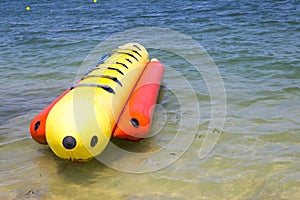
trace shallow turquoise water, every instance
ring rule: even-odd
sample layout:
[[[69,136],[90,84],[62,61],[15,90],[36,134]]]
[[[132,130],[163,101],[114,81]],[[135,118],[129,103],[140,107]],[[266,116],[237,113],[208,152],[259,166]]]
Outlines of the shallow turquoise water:
[[[152,1],[141,3],[133,1],[99,1],[95,4],[91,1],[1,1],[0,45],[1,49],[0,60],[0,99],[1,105],[0,109],[1,199],[66,199],[70,198],[111,199],[299,199],[299,194],[300,120],[300,47],[300,5],[298,1],[252,1],[248,3],[232,1],[208,1],[168,2]],[[144,153],[153,151],[164,147],[172,140],[180,122],[180,106],[189,111],[186,105],[179,105],[175,95],[168,88],[179,84],[179,79],[170,72],[174,69],[185,77],[192,86],[197,97],[201,114],[199,118],[200,126],[189,149],[173,164],[154,172],[137,174],[125,173],[106,166],[95,160],[84,164],[72,163],[60,159],[53,155],[48,147],[37,144],[29,137],[29,124],[32,118],[74,82],[80,66],[91,50],[110,36],[125,31],[143,27],[158,27],[172,29],[187,35],[195,40],[205,48],[219,69],[225,86],[227,107],[226,120],[223,131],[212,152],[203,159],[198,159],[199,149],[203,143],[210,120],[211,110],[210,94],[201,76],[186,61],[172,53],[149,49],[150,55],[155,56],[165,64],[164,85],[161,90],[158,102],[168,113],[163,130],[152,138],[146,139],[138,143],[114,140],[115,144],[129,151]],[[135,165],[138,160],[128,157],[114,161],[118,165]],[[155,126],[159,125],[160,121],[164,116],[157,110]],[[182,145],[175,145],[169,149],[174,152],[181,150]],[[194,59],[199,56],[190,48],[189,58]],[[189,46],[183,45],[178,49],[189,50]],[[192,105],[192,97],[186,95],[186,99]],[[163,38],[156,38],[161,44],[165,42]],[[28,5],[32,6],[30,11],[24,10]]]

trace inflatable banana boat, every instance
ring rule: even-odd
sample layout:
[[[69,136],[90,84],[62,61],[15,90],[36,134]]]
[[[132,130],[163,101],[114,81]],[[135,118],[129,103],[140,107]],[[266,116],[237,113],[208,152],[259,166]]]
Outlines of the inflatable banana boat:
[[[33,119],[30,126],[30,132],[33,139],[42,144],[48,144],[51,149],[58,157],[75,161],[84,162],[96,156],[102,152],[110,140],[111,136],[118,137],[135,141],[146,137],[150,127],[153,108],[155,104],[161,79],[163,74],[163,65],[156,60],[148,63],[148,52],[142,45],[135,43],[128,43],[118,48],[114,52],[88,71],[85,76],[78,81],[55,100]],[[139,92],[141,95],[134,95]],[[134,107],[130,105],[140,105]]]

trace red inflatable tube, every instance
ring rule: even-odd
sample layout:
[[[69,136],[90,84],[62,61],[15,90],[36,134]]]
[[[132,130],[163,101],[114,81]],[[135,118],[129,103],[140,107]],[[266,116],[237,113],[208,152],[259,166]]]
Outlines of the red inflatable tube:
[[[143,138],[146,138],[151,126],[152,116],[156,102],[162,78],[164,70],[164,65],[155,59],[153,59],[147,65],[145,69],[133,91],[118,121],[117,126],[113,134],[113,137],[117,137],[134,141],[137,141]]]
[[[45,128],[47,117],[50,111],[55,104],[64,96],[71,90],[69,89],[68,89],[50,104],[42,111],[31,121],[30,128],[30,133],[33,139],[37,142],[41,144],[47,144],[45,132]]]

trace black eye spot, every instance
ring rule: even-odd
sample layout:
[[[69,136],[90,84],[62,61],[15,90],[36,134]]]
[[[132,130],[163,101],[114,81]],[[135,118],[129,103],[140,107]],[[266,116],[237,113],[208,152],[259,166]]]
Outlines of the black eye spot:
[[[34,131],[38,131],[37,130],[39,127],[41,123],[39,122],[41,121],[37,121],[34,126]]]
[[[63,143],[63,146],[67,149],[73,149],[76,145],[76,141],[74,137],[70,136],[66,136],[63,140],[62,145]]]
[[[132,125],[136,128],[140,127],[139,126],[139,122],[136,118],[132,118],[130,121]]]
[[[90,146],[93,147],[98,143],[98,137],[97,136],[93,136],[90,143]]]

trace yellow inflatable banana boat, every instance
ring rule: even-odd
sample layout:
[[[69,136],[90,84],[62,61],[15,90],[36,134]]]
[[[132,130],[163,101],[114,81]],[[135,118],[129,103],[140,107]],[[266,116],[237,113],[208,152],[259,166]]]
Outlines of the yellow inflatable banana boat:
[[[101,64],[93,68],[78,82],[72,87],[70,91],[55,104],[48,115],[46,123],[46,139],[51,149],[58,157],[75,161],[86,161],[101,153],[107,145],[117,121],[137,81],[144,69],[148,60],[148,54],[146,50],[142,45],[135,43],[130,43],[121,46],[108,58]]]

